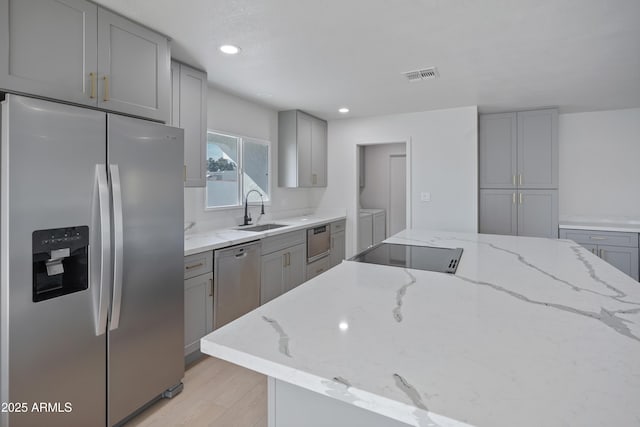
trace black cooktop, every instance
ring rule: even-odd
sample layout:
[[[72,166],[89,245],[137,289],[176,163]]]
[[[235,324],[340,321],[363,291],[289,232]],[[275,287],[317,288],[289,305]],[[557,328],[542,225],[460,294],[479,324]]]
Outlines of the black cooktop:
[[[454,274],[456,270],[463,251],[463,248],[446,248],[399,244],[381,243],[370,248],[351,258],[352,261],[393,266],[416,269],[448,273]]]

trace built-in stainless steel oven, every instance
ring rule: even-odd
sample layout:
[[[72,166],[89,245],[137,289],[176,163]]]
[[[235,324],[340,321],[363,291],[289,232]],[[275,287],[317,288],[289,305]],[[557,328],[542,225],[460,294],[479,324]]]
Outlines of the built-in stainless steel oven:
[[[328,224],[320,226],[307,229],[307,264],[329,255],[330,251],[330,227]]]

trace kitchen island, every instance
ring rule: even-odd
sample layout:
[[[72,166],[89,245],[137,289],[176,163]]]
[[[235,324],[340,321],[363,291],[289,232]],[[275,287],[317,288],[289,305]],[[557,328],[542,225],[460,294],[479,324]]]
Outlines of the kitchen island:
[[[385,241],[391,243],[464,248],[456,275],[347,261],[201,339],[202,352],[269,375],[269,426],[404,426],[640,426],[640,285],[574,242],[567,240],[406,230]]]

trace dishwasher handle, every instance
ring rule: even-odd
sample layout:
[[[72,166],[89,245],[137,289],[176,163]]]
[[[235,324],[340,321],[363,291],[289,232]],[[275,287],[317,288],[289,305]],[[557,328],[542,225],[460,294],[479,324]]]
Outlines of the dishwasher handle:
[[[238,259],[243,258],[245,258],[249,252],[243,251],[240,252],[235,254],[234,257]]]

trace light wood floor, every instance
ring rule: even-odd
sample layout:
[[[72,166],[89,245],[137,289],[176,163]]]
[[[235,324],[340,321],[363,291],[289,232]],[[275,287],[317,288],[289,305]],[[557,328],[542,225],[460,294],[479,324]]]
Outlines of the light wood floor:
[[[193,427],[205,426],[214,427],[267,427],[267,380],[265,376],[221,360],[208,356],[188,367],[184,380],[184,391],[172,399],[162,399],[127,423],[126,427],[188,426]]]

